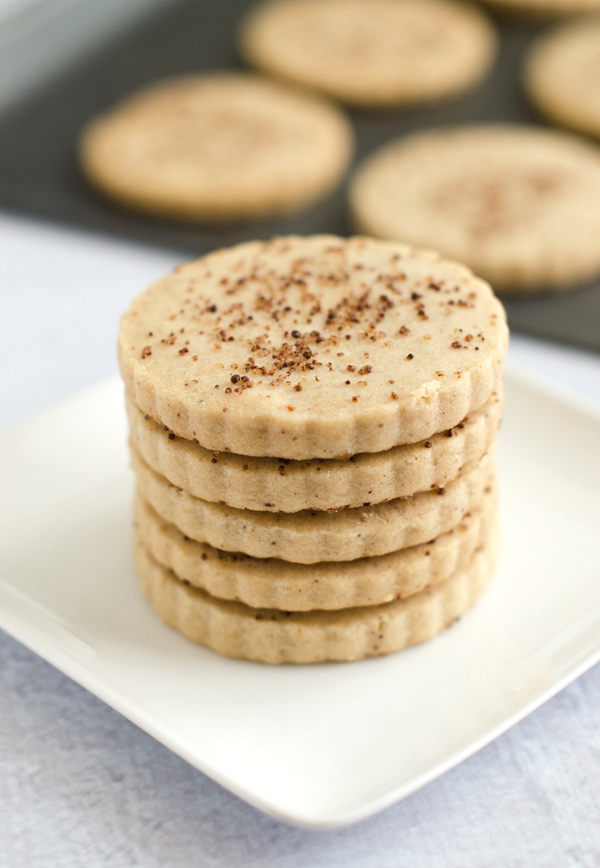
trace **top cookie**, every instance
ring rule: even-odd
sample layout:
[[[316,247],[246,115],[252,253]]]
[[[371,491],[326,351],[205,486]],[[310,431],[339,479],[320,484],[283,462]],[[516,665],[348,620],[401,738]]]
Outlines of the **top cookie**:
[[[212,73],[172,79],[154,84],[128,98],[85,128],[80,143],[80,161],[87,178],[107,195],[128,206],[148,212],[190,220],[227,221],[285,213],[304,207],[333,188],[345,173],[354,146],[350,122],[336,106],[321,99],[246,73]]]
[[[539,38],[530,51],[525,70],[525,85],[530,97],[544,114],[554,121],[582,132],[600,138],[600,16],[578,18]]]
[[[475,84],[490,67],[496,48],[495,30],[485,15],[471,4],[449,0],[270,0],[253,11],[244,23],[240,35],[241,49],[248,61],[267,72],[322,91],[346,103],[361,106],[384,106],[432,100],[452,96]]]
[[[500,377],[508,336],[503,308],[488,287],[463,266],[442,260],[436,253],[413,250],[396,243],[361,238],[343,239],[333,236],[279,238],[268,242],[251,242],[216,252],[182,267],[138,297],[122,319],[118,354],[128,395],[143,411],[181,437],[196,441],[206,448],[246,455],[296,459],[341,457],[363,452],[378,452],[403,443],[415,442],[453,426],[486,401]]]
[[[396,238],[420,246],[434,246],[445,255],[464,262],[498,289],[522,291],[551,287],[566,288],[600,273],[600,149],[570,134],[526,125],[488,125],[431,130],[410,135],[385,146],[366,161],[355,176],[350,199],[358,231],[384,238]]]

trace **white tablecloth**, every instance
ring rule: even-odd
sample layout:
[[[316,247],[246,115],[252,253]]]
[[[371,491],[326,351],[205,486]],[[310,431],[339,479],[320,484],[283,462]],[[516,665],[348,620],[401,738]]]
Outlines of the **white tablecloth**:
[[[600,866],[600,666],[593,669],[536,712],[472,758],[396,806],[371,819],[345,829],[321,832],[300,830],[272,820],[239,801],[11,638],[0,633],[0,868],[131,868],[204,868],[267,868],[385,868],[495,868]],[[116,370],[115,341],[119,316],[133,296],[183,257],[0,216],[0,427],[11,424]],[[600,405],[600,359],[590,354],[515,337],[509,358],[583,394]]]

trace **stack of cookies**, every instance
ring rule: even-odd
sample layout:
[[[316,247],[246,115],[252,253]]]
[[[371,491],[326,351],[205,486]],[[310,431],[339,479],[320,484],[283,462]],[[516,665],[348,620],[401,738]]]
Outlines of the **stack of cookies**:
[[[220,250],[182,267],[137,298],[123,318],[119,342],[120,364],[126,387],[133,465],[137,476],[135,560],[145,594],[162,619],[195,641],[226,655],[275,663],[357,659],[385,654],[437,635],[471,606],[492,575],[496,546],[494,443],[502,405],[500,378],[508,337],[503,309],[488,286],[464,267],[393,242],[319,236],[283,238]]]

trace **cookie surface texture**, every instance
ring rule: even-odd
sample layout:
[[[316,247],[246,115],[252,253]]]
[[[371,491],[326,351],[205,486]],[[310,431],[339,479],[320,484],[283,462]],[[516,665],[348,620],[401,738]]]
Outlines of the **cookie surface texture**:
[[[283,214],[301,209],[332,190],[344,174],[353,151],[353,136],[350,124],[341,111],[324,100],[245,73],[214,73],[171,79],[156,83],[133,95],[88,124],[81,137],[79,153],[81,166],[89,181],[110,198],[135,209],[183,220],[224,222]]]
[[[550,120],[600,139],[600,16],[577,19],[539,38],[528,55],[525,73],[525,85],[531,99]]]
[[[460,568],[465,567],[477,549],[489,542],[495,526],[496,491],[492,489],[456,526],[433,540],[383,556],[335,563],[326,562],[309,565],[294,564],[274,558],[260,559],[216,549],[188,538],[173,525],[163,520],[138,493],[135,504],[136,533],[140,541],[158,563],[174,572],[180,578],[218,598],[242,602],[252,607],[277,609],[285,611],[304,611],[316,609],[334,609],[381,604],[400,597],[406,597],[447,579]]]
[[[357,172],[351,190],[351,206],[357,228],[379,237],[400,238],[416,245],[435,245],[442,253],[465,262],[498,289],[519,291],[569,287],[600,273],[600,148],[565,132],[517,125],[489,125],[435,130],[411,135],[387,146],[368,159]]]
[[[157,563],[138,540],[134,547],[136,566],[144,592],[160,618],[193,641],[207,646],[224,655],[272,663],[309,663],[330,660],[347,661],[386,654],[433,637],[448,627],[474,604],[491,577],[495,560],[496,546],[495,540],[471,558],[469,565],[445,581],[408,598],[381,605],[331,611],[301,612],[287,613],[272,609],[253,609],[241,603],[224,601],[183,583],[174,574]]]
[[[292,512],[308,509],[335,509],[382,502],[440,486],[457,477],[465,464],[480,459],[489,448],[498,431],[502,406],[502,388],[500,383],[488,401],[453,428],[431,436],[430,440],[398,447],[380,453],[363,453],[348,460],[320,459],[293,461],[274,458],[255,458],[208,450],[188,440],[174,436],[128,401],[127,406],[132,443],[149,466],[176,486],[199,498],[243,509]]]
[[[415,251],[401,244],[361,238],[343,239],[333,236],[277,238],[269,242],[251,242],[217,252],[182,267],[138,297],[122,319],[119,341],[119,359],[128,397],[146,414],[167,427],[172,434],[193,441],[210,450],[289,459],[340,458],[417,442],[454,426],[489,399],[499,379],[509,336],[503,309],[488,285],[465,268],[426,251]]]
[[[162,518],[178,527],[186,536],[225,551],[240,552],[260,558],[276,557],[296,563],[309,564],[324,561],[339,561],[384,554],[431,540],[455,526],[468,511],[479,504],[488,488],[493,487],[495,476],[494,447],[480,462],[464,468],[460,476],[442,488],[379,504],[330,512],[307,510],[295,513],[275,513],[236,509],[222,504],[203,501],[174,486],[150,468],[132,448],[132,460],[140,492]]]
[[[485,15],[473,5],[449,0],[275,0],[258,7],[245,21],[240,34],[241,51],[248,61],[266,72],[321,91],[344,102],[359,106],[399,105],[450,97],[474,85],[489,69],[496,50],[496,31]]]

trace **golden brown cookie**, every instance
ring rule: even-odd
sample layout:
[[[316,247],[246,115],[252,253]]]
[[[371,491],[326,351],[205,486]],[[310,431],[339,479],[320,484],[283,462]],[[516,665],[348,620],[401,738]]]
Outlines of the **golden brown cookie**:
[[[224,222],[283,214],[303,208],[335,188],[346,170],[353,150],[353,135],[349,122],[339,109],[321,99],[249,74],[228,72],[191,75],[155,83],[129,97],[103,115],[90,122],[81,136],[79,152],[81,166],[88,180],[103,193],[123,205],[154,214],[186,220]]]
[[[269,0],[251,11],[240,32],[241,51],[250,63],[270,74],[318,90],[349,104],[367,107],[389,106],[430,101],[453,96],[475,85],[490,67],[495,55],[497,41],[494,26],[476,5],[450,0]]]
[[[600,16],[578,18],[542,35],[534,44],[528,55],[525,70],[525,86],[532,101],[550,120],[600,139]]]
[[[325,509],[360,506],[366,502],[379,503],[443,485],[458,476],[464,464],[480,459],[490,447],[498,431],[502,406],[502,388],[500,383],[488,401],[453,428],[431,436],[429,440],[392,448],[384,452],[359,454],[347,460],[321,459],[298,461],[241,456],[225,452],[214,452],[183,438],[177,437],[143,413],[129,400],[127,406],[132,443],[149,466],[175,485],[204,500],[219,502],[242,509],[293,512],[309,509]]]
[[[186,536],[225,551],[240,552],[260,558],[275,557],[295,563],[310,564],[325,561],[350,560],[384,554],[434,539],[458,524],[464,514],[480,504],[488,488],[493,487],[495,477],[494,446],[479,463],[466,466],[460,476],[443,487],[380,504],[325,512],[306,510],[294,513],[276,513],[237,509],[221,504],[204,501],[173,485],[150,468],[132,448],[132,460],[140,492],[162,518],[180,529]]]
[[[333,236],[279,238],[268,242],[251,242],[216,252],[182,267],[138,297],[123,318],[119,340],[120,364],[128,396],[144,412],[175,434],[212,450],[293,459],[346,457],[424,440],[439,431],[450,429],[487,401],[499,381],[508,340],[504,310],[488,286],[465,268],[426,251],[415,251],[400,244],[361,238],[343,239]]]
[[[158,564],[138,540],[134,549],[136,565],[143,589],[151,604],[164,622],[177,629],[193,641],[207,646],[224,655],[272,663],[310,663],[328,660],[350,661],[373,656],[381,656],[431,638],[444,630],[473,605],[491,577],[496,555],[496,540],[475,554],[468,565],[443,582],[410,597],[380,605],[331,611],[285,612],[273,609],[254,609],[242,603],[221,600],[182,582],[173,573]]]
[[[410,135],[384,147],[360,166],[352,184],[350,199],[356,227],[379,237],[398,238],[417,245],[434,245],[446,255],[464,262],[499,290],[526,291],[544,288],[564,289],[600,274],[600,147],[555,130],[515,125],[487,125],[431,130]]]
[[[158,515],[138,492],[135,503],[136,535],[157,562],[191,584],[218,598],[242,602],[253,607],[297,611],[317,609],[338,609],[379,604],[420,592],[426,587],[443,581],[467,564],[478,547],[487,544],[495,526],[496,491],[492,489],[484,497],[480,504],[464,515],[458,525],[431,541],[382,556],[339,562],[325,562],[308,565],[296,564],[274,558],[261,559],[216,549],[209,545],[192,540]]]

